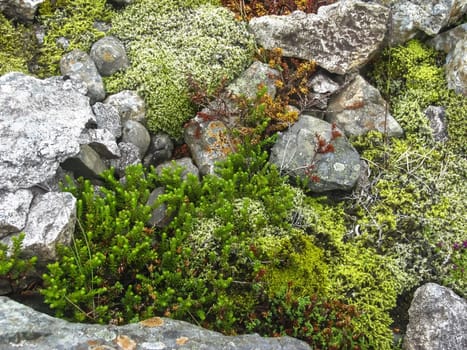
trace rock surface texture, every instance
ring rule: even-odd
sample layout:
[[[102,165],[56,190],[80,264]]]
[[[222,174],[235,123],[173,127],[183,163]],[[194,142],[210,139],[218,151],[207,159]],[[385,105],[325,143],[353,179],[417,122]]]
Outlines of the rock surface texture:
[[[445,72],[446,70],[446,79],[448,83],[448,87],[453,90],[457,93],[467,96],[467,37],[464,37],[464,39],[457,42],[454,48],[448,55],[446,59]]]
[[[234,337],[224,336],[218,333],[200,328],[185,322],[156,317],[138,323],[121,326],[92,325],[72,323],[37,312],[30,308],[4,297],[0,297],[0,349],[32,349],[39,350],[62,349],[70,350],[93,349],[101,349],[112,350],[123,349],[160,350],[179,349],[193,350],[197,349],[212,350],[307,350],[311,349],[306,343],[289,337],[277,338],[262,338],[257,335],[247,335]]]
[[[250,28],[255,36],[258,43],[266,49],[281,48],[284,56],[295,57],[308,60],[314,60],[318,65],[332,73],[344,74],[362,67],[380,47],[385,37],[387,23],[389,16],[389,8],[378,4],[352,0],[340,2],[327,6],[320,7],[317,14],[306,14],[300,11],[296,11],[289,16],[265,16],[252,19],[249,24]]]
[[[0,77],[0,140],[0,160],[0,189],[12,191],[22,188],[28,188],[53,177],[60,163],[69,157],[76,155],[80,149],[79,138],[87,123],[94,118],[88,99],[72,80],[64,80],[60,78],[52,78],[41,80],[18,73],[10,73]]]
[[[282,174],[289,175],[292,179],[298,176],[303,180],[308,180],[308,186],[311,191],[320,192],[335,190],[350,190],[356,183],[360,175],[360,158],[358,153],[350,144],[344,135],[337,129],[332,128],[331,124],[309,115],[301,115],[298,121],[290,128],[279,136],[278,140],[272,149],[270,161],[278,167]]]
[[[21,20],[25,20],[29,21],[33,20],[35,14],[39,5],[45,1],[43,0],[0,0],[0,12],[4,12],[6,14],[10,17],[17,18]]]
[[[346,136],[358,136],[367,133],[368,131],[375,130],[385,133],[389,136],[394,137],[399,137],[403,135],[403,130],[396,120],[386,111],[386,103],[377,89],[372,86],[361,76],[357,75],[352,82],[330,100],[327,113],[326,120],[331,123],[335,122],[339,128],[345,132]]]
[[[409,310],[409,322],[403,345],[403,350],[463,350],[467,349],[467,301],[454,293],[452,290],[433,283],[428,283],[417,289]]]

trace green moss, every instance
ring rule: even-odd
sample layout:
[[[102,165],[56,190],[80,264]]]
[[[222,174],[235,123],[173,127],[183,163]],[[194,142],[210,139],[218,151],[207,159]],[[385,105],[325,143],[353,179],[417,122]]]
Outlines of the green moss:
[[[116,92],[125,89],[137,89],[145,99],[147,109],[148,127],[152,132],[163,131],[175,137],[181,136],[183,123],[194,115],[195,110],[189,99],[187,79],[189,75],[208,89],[216,88],[223,78],[232,79],[244,69],[251,59],[254,43],[252,36],[247,32],[245,24],[235,21],[232,14],[226,9],[209,5],[213,1],[153,1],[143,0],[129,6],[113,20],[112,34],[121,39],[126,45],[131,65],[129,69],[106,80],[106,86],[109,92]]]
[[[44,77],[54,75],[59,75],[59,61],[64,54],[75,49],[79,49],[88,52],[92,44],[106,34],[95,27],[95,22],[105,22],[109,23],[113,13],[112,9],[106,2],[106,0],[55,0],[57,1],[46,0],[39,7],[39,15],[38,19],[45,29],[45,33],[44,42],[39,51],[37,75]],[[68,43],[68,47],[63,47],[59,42],[59,38],[64,38]]]
[[[0,75],[10,72],[15,71],[26,73],[28,72],[28,64],[31,60],[34,54],[35,48],[35,39],[32,30],[21,24],[16,24],[4,17],[4,15],[0,13],[0,32],[2,33],[0,36]]]

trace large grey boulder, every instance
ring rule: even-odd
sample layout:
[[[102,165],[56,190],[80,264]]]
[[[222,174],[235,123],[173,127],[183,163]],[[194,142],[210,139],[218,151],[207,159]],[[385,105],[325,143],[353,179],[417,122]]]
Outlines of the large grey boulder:
[[[276,165],[282,174],[287,175],[292,179],[299,178],[308,182],[308,188],[314,192],[323,192],[333,190],[349,190],[354,187],[360,175],[360,158],[358,153],[351,145],[341,131],[327,122],[309,115],[301,115],[298,121],[290,128],[281,134],[271,151],[270,161]]]
[[[454,90],[457,93],[467,96],[467,37],[464,37],[462,40],[458,41],[454,48],[448,55],[446,59],[445,70],[446,78],[449,88]]]
[[[53,177],[60,163],[72,156],[78,154],[80,147],[79,139],[82,132],[89,121],[94,119],[88,98],[83,95],[83,86],[71,80],[64,80],[58,77],[41,80],[19,73],[10,73],[0,77],[0,189],[12,191],[22,188],[28,188]]]
[[[451,290],[442,286],[432,283],[427,283],[416,290],[409,311],[409,322],[403,344],[403,350],[463,350],[467,349],[467,301],[456,294]]]
[[[62,75],[68,76],[72,79],[81,80],[87,86],[88,92],[87,94],[90,98],[91,104],[104,100],[106,95],[103,81],[98,71],[94,62],[87,53],[77,49],[76,49],[62,56],[60,63],[60,70]]]
[[[326,116],[326,120],[331,123],[336,123],[339,128],[345,132],[346,136],[358,136],[366,133],[372,130],[376,130],[386,134],[391,137],[399,137],[403,135],[403,130],[399,124],[387,110],[386,103],[377,89],[371,85],[361,76],[357,75],[352,82],[331,98],[328,107],[328,111]]]
[[[259,45],[267,49],[281,48],[284,56],[295,57],[308,60],[314,60],[318,65],[332,73],[344,74],[362,67],[380,47],[385,37],[389,15],[389,9],[382,5],[353,0],[335,2],[335,4],[320,7],[317,14],[308,14],[298,11],[286,16],[266,16],[254,18],[248,24]]]
[[[31,21],[33,20],[38,7],[45,0],[0,0],[0,11],[6,14],[10,17],[17,18],[21,20]]]
[[[461,17],[467,10],[467,0],[439,0],[435,1],[419,0],[395,0],[392,5],[392,19],[390,39],[393,44],[401,44],[414,37],[421,32],[431,36],[438,34],[443,28],[453,23]]]
[[[6,297],[0,297],[0,349],[46,350],[55,349],[78,350],[84,349],[167,350],[173,349],[200,350],[301,350],[310,350],[309,346],[303,342],[289,337],[275,338],[262,338],[256,334],[237,336],[227,336],[195,326],[186,322],[156,317],[137,323],[122,326],[81,324],[67,322],[33,310]]]

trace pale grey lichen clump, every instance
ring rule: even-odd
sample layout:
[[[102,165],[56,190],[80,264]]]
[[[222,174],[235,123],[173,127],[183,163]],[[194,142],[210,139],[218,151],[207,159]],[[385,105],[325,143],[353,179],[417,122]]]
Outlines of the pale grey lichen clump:
[[[248,33],[245,23],[236,21],[230,10],[212,5],[213,1],[142,0],[128,7],[114,18],[112,33],[124,42],[132,66],[125,71],[117,74],[107,80],[107,91],[116,92],[125,89],[136,89],[145,100],[147,109],[147,126],[152,132],[163,131],[174,137],[181,136],[183,123],[194,116],[194,108],[189,99],[187,77],[191,76],[202,85],[212,90],[225,78],[232,79],[240,73],[251,61],[255,45],[253,37]]]

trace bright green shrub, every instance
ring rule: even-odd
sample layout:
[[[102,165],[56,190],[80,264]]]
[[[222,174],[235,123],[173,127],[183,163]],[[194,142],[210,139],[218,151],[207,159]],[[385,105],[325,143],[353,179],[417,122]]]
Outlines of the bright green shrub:
[[[0,13],[0,64],[0,75],[13,71],[28,72],[28,64],[32,59],[35,48],[35,39],[32,31],[23,25],[19,24],[14,24]]]
[[[181,136],[183,123],[194,116],[195,108],[188,97],[188,76],[210,89],[216,88],[224,78],[230,80],[242,71],[251,60],[254,46],[254,39],[247,31],[244,23],[235,21],[233,14],[224,8],[207,5],[218,1],[190,1],[142,0],[128,7],[114,18],[111,33],[119,38],[125,43],[131,64],[127,70],[106,79],[106,87],[109,92],[116,92],[125,89],[137,89],[145,100],[147,109],[148,127],[152,132],[163,131],[175,137]]]
[[[35,271],[35,265],[37,261],[37,257],[25,258],[21,255],[22,245],[25,235],[23,232],[18,236],[12,238],[12,246],[10,247],[0,243],[0,283],[3,285],[8,284],[13,292],[18,290],[21,286],[22,281],[29,275]]]
[[[45,32],[44,42],[39,49],[39,56],[37,60],[39,67],[36,73],[40,76],[44,77],[60,74],[59,67],[59,61],[64,54],[75,49],[79,49],[88,52],[94,42],[106,35],[106,34],[95,27],[95,22],[110,22],[113,12],[111,7],[106,2],[106,0],[55,0],[57,1],[45,0],[39,7],[38,14],[39,12],[38,20],[44,26]],[[65,48],[57,41],[62,37],[68,41],[68,46]]]

